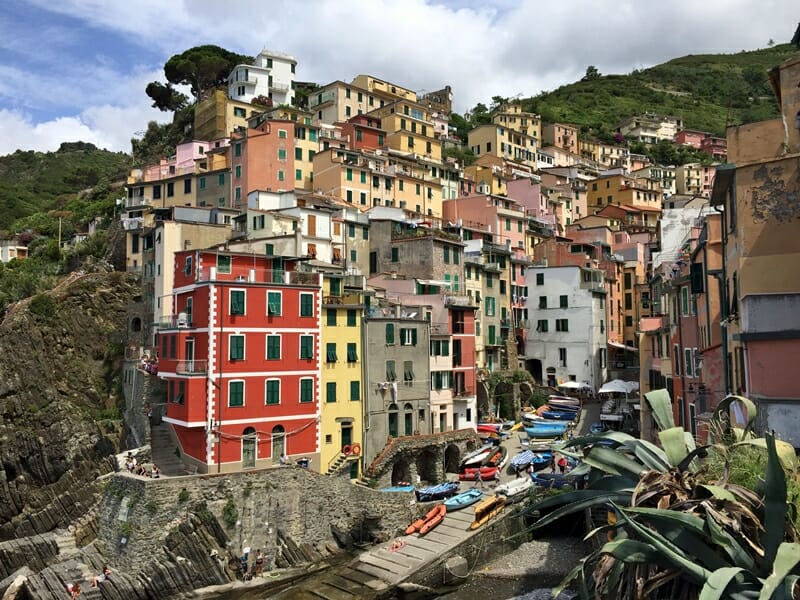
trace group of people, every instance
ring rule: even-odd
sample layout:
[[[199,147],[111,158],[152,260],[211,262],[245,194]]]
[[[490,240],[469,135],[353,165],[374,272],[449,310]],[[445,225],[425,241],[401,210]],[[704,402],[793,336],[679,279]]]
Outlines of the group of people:
[[[106,581],[110,578],[112,571],[108,565],[104,565],[101,573],[92,578],[91,587],[93,588],[98,587],[100,583]],[[79,598],[82,593],[80,582],[76,581],[67,585],[66,587],[71,599],[74,600]]]
[[[249,558],[250,553],[247,547],[240,560],[241,575],[243,581],[249,581],[254,577],[258,577],[262,575],[266,563],[267,557],[265,553],[260,549],[257,549],[254,560],[252,565],[250,565]]]
[[[158,478],[160,477],[160,468],[154,463],[152,463],[149,471],[144,463],[139,463],[134,455],[129,452],[126,458],[125,466],[127,471],[130,473],[145,477]]]

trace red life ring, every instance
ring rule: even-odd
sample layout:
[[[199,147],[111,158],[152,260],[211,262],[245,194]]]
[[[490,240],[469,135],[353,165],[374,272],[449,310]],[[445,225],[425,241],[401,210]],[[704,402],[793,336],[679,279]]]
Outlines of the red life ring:
[[[348,456],[351,454],[352,450],[351,446],[349,445],[345,445],[342,449],[342,453],[346,456]]]
[[[357,443],[352,445],[351,451],[352,455],[357,456],[359,456],[361,452],[361,448],[360,444]]]

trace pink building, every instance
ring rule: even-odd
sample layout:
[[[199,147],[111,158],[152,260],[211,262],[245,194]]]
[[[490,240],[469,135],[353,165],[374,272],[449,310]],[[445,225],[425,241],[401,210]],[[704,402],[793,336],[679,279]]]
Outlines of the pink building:
[[[524,248],[526,236],[526,215],[524,207],[511,198],[492,195],[478,195],[443,201],[443,220],[455,223],[460,219],[464,227],[471,229],[487,230],[494,235],[495,243],[508,245],[512,248]]]
[[[674,143],[693,147],[697,149],[701,149],[702,143],[703,141],[709,134],[705,132],[695,130],[683,129],[676,134],[673,139]]]

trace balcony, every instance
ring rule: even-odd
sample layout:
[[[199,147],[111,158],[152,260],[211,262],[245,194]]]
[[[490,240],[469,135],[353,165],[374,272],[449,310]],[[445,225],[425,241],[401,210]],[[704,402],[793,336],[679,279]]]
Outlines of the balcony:
[[[196,376],[205,376],[208,369],[208,360],[181,360],[176,362],[175,372],[177,375]]]
[[[203,267],[200,271],[195,282],[208,282],[213,281],[218,282],[247,283],[270,283],[296,285],[302,285],[321,286],[322,273],[263,269],[249,269],[245,267],[235,267],[226,272],[221,272],[215,267]]]
[[[279,92],[288,92],[290,88],[290,85],[286,83],[279,83],[273,82],[273,83],[270,87],[271,90]]]
[[[466,295],[445,295],[445,306],[468,307],[473,307],[477,305],[475,301],[472,296]]]
[[[153,200],[150,196],[136,195],[125,199],[125,209],[139,207],[152,206]]]

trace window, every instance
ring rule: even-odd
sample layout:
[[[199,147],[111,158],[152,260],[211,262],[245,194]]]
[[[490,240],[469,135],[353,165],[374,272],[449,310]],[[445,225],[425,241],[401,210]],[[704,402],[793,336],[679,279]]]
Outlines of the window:
[[[560,308],[568,308],[568,295],[561,295],[560,298]]]
[[[346,171],[346,180],[348,181],[352,181],[353,179],[353,172],[352,168],[347,168]]]
[[[449,246],[444,246],[443,251],[443,259],[445,264],[449,264],[450,262],[450,250]]]
[[[413,384],[414,378],[413,365],[413,361],[404,361],[404,380],[408,385]]]
[[[184,270],[184,274],[186,275],[190,275],[192,271],[192,258],[191,256],[187,256],[185,260]]]
[[[399,262],[399,248],[395,247],[391,248],[391,262]]]
[[[354,309],[347,309],[347,326],[352,327],[356,326],[357,322],[357,311]]]
[[[300,359],[313,359],[313,335],[300,335]]]
[[[280,360],[281,356],[281,337],[278,335],[267,335],[267,351],[266,358],[269,360]]]
[[[244,356],[245,340],[244,335],[229,335],[229,358],[231,361],[236,360],[243,360],[245,355]]]
[[[244,406],[244,381],[230,381],[228,387],[228,407],[240,407]]]
[[[489,317],[493,317],[496,313],[496,298],[492,297],[485,297],[485,316]]]
[[[547,307],[547,297],[545,296],[540,296],[539,299],[539,309],[546,309]]]
[[[199,177],[199,189],[202,190],[206,189],[206,179],[205,177],[201,177],[200,179]]]
[[[693,377],[694,375],[692,348],[684,348],[684,353],[685,375],[688,377]]]
[[[628,292],[624,294],[624,309],[627,310],[632,310],[632,294]],[[681,289],[685,290],[688,288],[683,288]]]
[[[674,345],[674,365],[673,369],[676,376],[679,376],[681,373],[681,369],[680,350],[678,345]]]
[[[326,403],[336,403],[336,382],[326,382]]]
[[[266,380],[265,399],[265,405],[275,405],[279,404],[280,396],[280,380],[276,379]]]
[[[398,378],[396,376],[395,365],[395,360],[386,360],[386,377],[387,381],[394,381]]]
[[[568,326],[568,319],[556,319],[556,331],[564,332],[568,332],[569,331]]]
[[[688,286],[682,286],[681,289],[681,303],[682,315],[687,317],[690,313],[689,304],[689,290]]]
[[[360,381],[355,380],[350,382],[350,401],[360,401]]]
[[[632,285],[632,282],[631,273],[625,273],[624,276],[624,289],[631,289]]]
[[[333,363],[337,362],[336,343],[326,343],[326,363]]]
[[[284,181],[285,179],[285,172],[282,170],[278,170],[278,180],[280,181]]]
[[[326,309],[326,324],[329,326],[336,326],[337,322],[337,309]]]
[[[313,402],[313,379],[309,378],[305,378],[300,380],[300,403],[308,403]]]
[[[357,348],[356,343],[347,343],[347,363],[354,363],[358,361]]]
[[[280,292],[268,292],[267,296],[268,312],[267,314],[270,316],[276,316],[281,315],[281,310],[282,298]]]
[[[224,173],[218,175],[218,186],[224,186],[225,184],[225,177]]]
[[[283,129],[280,129],[278,132],[278,137],[281,139],[286,139],[287,137],[287,131]]]
[[[305,293],[300,293],[300,317],[313,317],[313,294]]]
[[[559,348],[559,366],[562,367],[566,367],[567,365],[567,349],[565,348]]]
[[[544,319],[546,320],[538,320],[537,322],[537,326],[536,331],[541,333],[545,333],[548,332],[548,320]]]
[[[544,273],[537,273],[536,276],[536,285],[543,285],[544,283]]]
[[[230,315],[245,315],[245,290],[230,290]]]
[[[626,315],[625,318],[625,326],[628,327],[632,327],[633,325],[633,317],[630,315]]]
[[[395,327],[393,323],[387,323],[385,327],[385,342],[387,345],[391,345],[395,343]]]
[[[401,345],[417,345],[417,329],[412,329],[400,328],[400,341]]]
[[[224,255],[217,255],[217,269],[218,273],[223,274],[231,274],[231,257]]]

